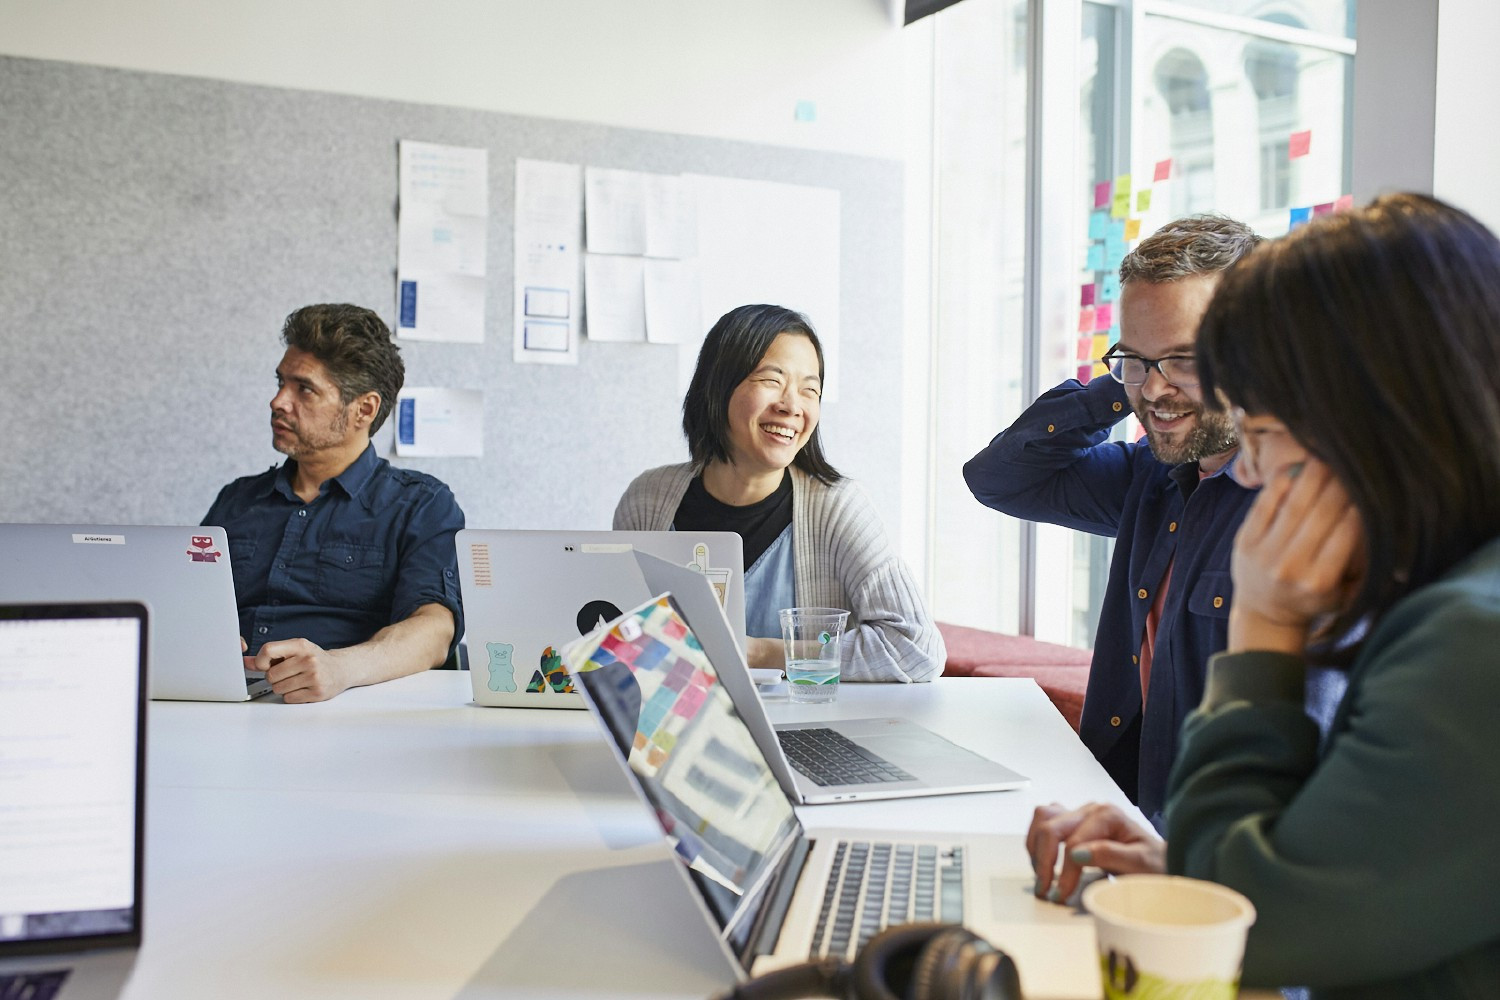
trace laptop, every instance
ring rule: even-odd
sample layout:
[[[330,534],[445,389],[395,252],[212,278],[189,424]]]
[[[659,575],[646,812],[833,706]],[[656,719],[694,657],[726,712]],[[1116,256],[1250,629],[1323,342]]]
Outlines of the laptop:
[[[712,587],[743,649],[745,607],[741,538],[734,532],[497,530],[467,528],[457,533],[456,542],[474,703],[482,706],[583,709],[559,655],[561,648],[652,595],[633,560],[616,558],[620,553],[643,552],[698,572]]]
[[[564,654],[586,703],[608,736],[607,741],[676,857],[682,883],[743,977],[813,960],[853,958],[863,944],[885,926],[917,921],[961,923],[1012,955],[1027,998],[1098,997],[1100,986],[1092,923],[1080,910],[1037,901],[1024,838],[892,833],[857,829],[804,831],[789,797],[730,690],[712,641],[693,629],[697,620],[675,593],[650,599],[609,626],[568,646]]]
[[[731,628],[702,581],[640,553],[635,560],[652,595],[670,591],[695,629],[695,634],[715,668],[715,674],[786,794],[799,805],[959,793],[1011,790],[1028,784],[1027,777],[958,745],[909,720],[898,718],[865,718],[771,724]]]
[[[199,526],[0,524],[0,602],[138,600],[151,607],[150,638],[152,654],[151,699],[242,702],[271,692],[263,674],[245,672],[239,640],[239,622],[226,535],[222,528]]]
[[[117,996],[131,973],[142,938],[143,822],[148,626],[147,608],[138,603],[44,604],[26,605],[0,602],[0,861],[0,997],[33,1000],[108,1000]]]

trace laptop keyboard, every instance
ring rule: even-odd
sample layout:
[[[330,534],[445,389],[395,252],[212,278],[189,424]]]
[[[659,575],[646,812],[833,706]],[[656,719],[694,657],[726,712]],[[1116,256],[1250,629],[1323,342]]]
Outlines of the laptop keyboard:
[[[879,783],[914,780],[914,776],[855,743],[836,731],[826,728],[776,730],[782,749],[793,766],[820,786]]]
[[[0,973],[0,1000],[51,1000],[58,995],[69,974],[68,970],[64,970],[9,975]]]
[[[833,957],[852,960],[856,952],[875,934],[887,926],[919,921],[962,922],[964,849],[933,844],[841,842],[837,845],[812,940],[810,959]]]

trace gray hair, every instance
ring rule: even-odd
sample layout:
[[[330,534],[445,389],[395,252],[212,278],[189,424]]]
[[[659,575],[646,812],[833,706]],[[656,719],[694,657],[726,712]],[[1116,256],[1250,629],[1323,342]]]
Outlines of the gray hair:
[[[1222,271],[1264,241],[1245,224],[1219,214],[1199,214],[1178,219],[1164,225],[1125,256],[1120,266],[1119,277],[1122,285],[1134,281],[1165,283],[1192,276]]]

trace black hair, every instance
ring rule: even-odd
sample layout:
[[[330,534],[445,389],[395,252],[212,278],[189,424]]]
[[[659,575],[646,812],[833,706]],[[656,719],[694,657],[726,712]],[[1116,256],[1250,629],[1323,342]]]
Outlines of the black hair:
[[[1322,636],[1348,635],[1357,623],[1374,621],[1403,596],[1445,574],[1459,561],[1500,533],[1500,241],[1470,214],[1418,193],[1380,197],[1364,208],[1322,217],[1286,237],[1258,248],[1226,272],[1202,321],[1196,346],[1204,396],[1220,392],[1248,412],[1274,416],[1340,479],[1363,519],[1367,567],[1363,586]]]
[[[807,319],[798,312],[775,305],[757,304],[739,306],[723,315],[708,332],[699,353],[696,368],[683,402],[683,427],[693,463],[700,469],[715,461],[730,462],[728,411],[733,392],[759,365],[776,337],[784,333],[807,337],[817,354],[819,382],[824,378],[824,357],[820,342]],[[817,426],[791,463],[820,481],[831,484],[843,478],[824,455]]]
[[[404,380],[404,365],[389,329],[376,313],[368,309],[348,304],[317,304],[303,307],[286,316],[281,339],[288,346],[311,354],[324,365],[332,382],[339,390],[341,402],[345,407],[357,397],[373,391],[380,395],[380,406],[370,428],[371,435],[381,427],[393,407]]]

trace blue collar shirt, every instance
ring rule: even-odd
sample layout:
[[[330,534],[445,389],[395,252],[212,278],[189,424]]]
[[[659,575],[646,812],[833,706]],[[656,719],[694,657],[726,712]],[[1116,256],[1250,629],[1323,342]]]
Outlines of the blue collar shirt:
[[[301,637],[329,649],[364,643],[383,627],[402,621],[425,604],[441,604],[454,615],[454,644],[463,633],[454,536],[464,525],[464,516],[449,488],[431,475],[392,466],[370,446],[342,473],[324,483],[317,498],[306,504],[293,491],[294,459],[223,487],[202,523],[226,529],[243,636],[254,654],[265,641]]]
[[[1104,376],[1084,386],[1072,379],[1046,393],[964,467],[965,478],[977,500],[1018,518],[1057,524],[1116,539],[1100,615],[1080,728],[1081,739],[1126,793],[1160,829],[1169,773],[1176,757],[1182,720],[1202,699],[1208,658],[1225,648],[1232,593],[1229,563],[1235,534],[1255,495],[1223,470],[1200,480],[1197,462],[1172,467],[1155,459],[1146,442],[1107,441],[1111,428],[1131,412],[1125,388]],[[1143,713],[1139,668],[1146,618],[1170,564],[1173,570],[1155,640],[1147,704]]]

